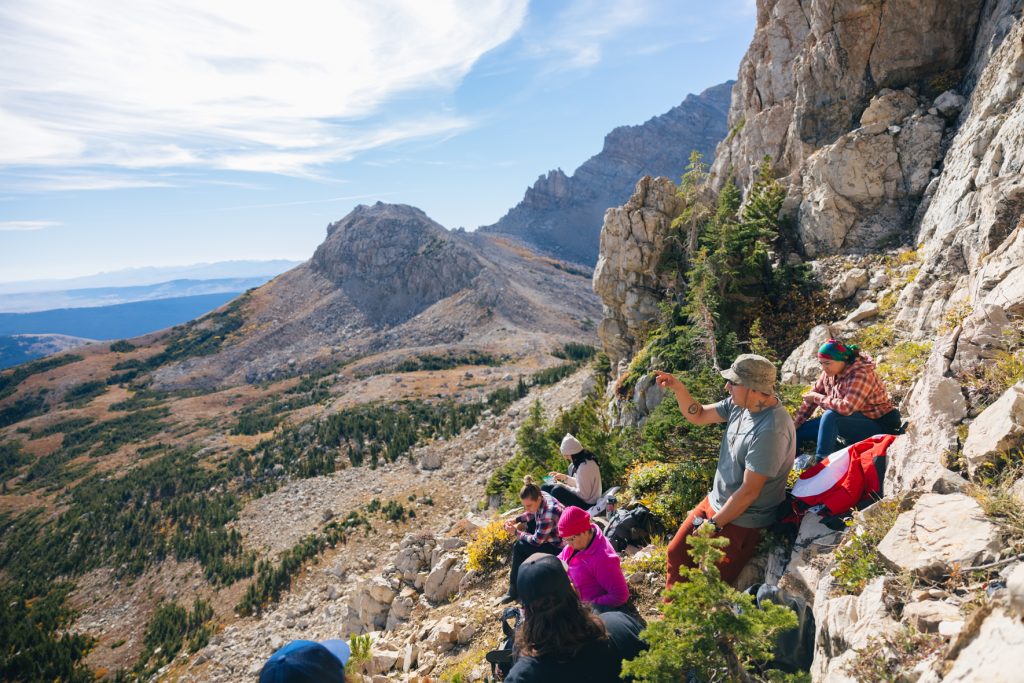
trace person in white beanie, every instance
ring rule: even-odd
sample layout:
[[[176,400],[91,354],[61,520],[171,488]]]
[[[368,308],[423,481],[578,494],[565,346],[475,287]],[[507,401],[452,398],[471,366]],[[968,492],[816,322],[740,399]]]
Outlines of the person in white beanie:
[[[602,493],[602,486],[600,470],[594,454],[584,448],[573,434],[566,434],[561,443],[560,450],[562,454],[570,463],[567,474],[556,472],[548,473],[555,482],[542,486],[542,490],[550,494],[565,506],[575,506],[585,510],[596,503]]]

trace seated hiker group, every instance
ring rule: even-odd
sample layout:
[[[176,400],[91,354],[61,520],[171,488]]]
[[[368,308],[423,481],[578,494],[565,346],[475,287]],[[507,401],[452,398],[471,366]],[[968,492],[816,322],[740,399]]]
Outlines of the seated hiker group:
[[[831,338],[817,350],[822,373],[803,399],[794,421],[775,392],[776,368],[770,360],[755,354],[742,354],[722,373],[727,397],[717,403],[700,404],[680,379],[667,372],[655,372],[656,385],[672,393],[684,418],[694,425],[726,424],[713,483],[709,493],[691,509],[667,546],[667,589],[684,578],[681,568],[693,566],[686,539],[703,525],[730,541],[718,566],[722,579],[732,584],[755,553],[763,531],[774,523],[786,495],[787,478],[801,443],[814,441],[814,452],[803,459],[821,462],[834,452],[840,438],[847,447],[876,435],[897,433],[902,420],[875,372],[873,360],[853,346]],[[639,637],[644,625],[632,603],[618,552],[592,517],[608,503],[607,518],[618,519],[614,498],[602,497],[601,473],[596,458],[570,433],[563,438],[560,450],[569,463],[567,474],[551,472],[542,487],[527,476],[519,493],[524,512],[504,525],[514,539],[508,588],[499,603],[520,602],[522,622],[515,628],[514,643],[506,659],[506,681],[618,681],[622,661],[632,658],[646,647]],[[270,675],[286,660],[300,656],[330,663],[347,658],[334,640],[321,644],[298,640],[302,645],[289,644],[269,660],[260,679],[262,683],[313,680]],[[344,680],[322,677],[316,680]]]

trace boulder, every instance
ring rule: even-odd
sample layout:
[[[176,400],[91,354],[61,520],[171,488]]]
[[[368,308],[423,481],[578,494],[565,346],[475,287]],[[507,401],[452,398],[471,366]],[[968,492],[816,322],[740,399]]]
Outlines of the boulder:
[[[879,307],[877,303],[869,301],[864,301],[860,306],[845,317],[843,322],[850,323],[855,323],[870,319],[878,316],[879,312]]]
[[[434,603],[446,602],[457,592],[461,581],[466,574],[465,562],[462,553],[450,553],[442,556],[428,575],[423,588],[424,597]]]
[[[871,101],[860,117],[861,126],[873,127],[878,132],[900,122],[915,111],[918,105],[917,98],[910,92],[906,90],[896,91],[886,88],[880,91]]]
[[[913,602],[904,606],[903,613],[903,620],[911,625],[919,631],[933,633],[938,631],[940,623],[963,621],[963,617],[958,607],[945,601],[931,600]]]
[[[458,633],[460,629],[451,617],[444,617],[430,627],[425,643],[425,647],[435,653],[439,653],[446,652],[454,647],[458,641]]]
[[[427,569],[430,556],[435,546],[435,541],[432,535],[426,534],[405,534],[399,545],[399,551],[395,558],[394,563],[397,569],[401,574],[403,580],[409,582],[414,581],[417,574]]]
[[[799,596],[809,603],[813,603],[817,586],[827,568],[822,556],[830,552],[838,542],[842,532],[831,529],[823,524],[820,516],[814,513],[806,513],[803,518],[791,552],[789,561],[778,584],[781,589]]]
[[[404,646],[402,661],[402,671],[406,673],[410,672],[416,666],[419,649],[415,643],[409,643]]]
[[[949,90],[939,95],[933,102],[933,106],[942,116],[948,120],[953,120],[958,116],[966,104],[967,100],[962,96],[951,90]]]
[[[992,560],[1002,547],[998,528],[988,520],[977,501],[964,494],[939,495],[930,493],[921,496],[912,509],[901,514],[892,528],[879,544],[878,551],[883,560],[895,570],[926,579],[940,579],[947,575],[956,567],[963,569]]]
[[[984,619],[973,640],[960,650],[953,665],[943,679],[943,683],[974,683],[978,681],[1019,681],[1021,677],[1021,654],[1024,650],[1024,623],[1002,609],[997,608]]]
[[[813,680],[848,680],[841,677],[845,664],[850,658],[850,652],[868,647],[871,637],[880,637],[897,631],[902,627],[890,615],[884,602],[889,578],[879,577],[870,582],[859,596],[846,595],[829,599],[831,577],[827,576],[819,583],[813,609],[818,631],[816,639],[814,659],[811,670]]]
[[[944,454],[956,451],[958,445],[957,426],[967,415],[967,404],[958,381],[949,375],[949,361],[941,350],[944,339],[939,339],[927,360],[921,377],[913,386],[910,394],[904,403],[906,416],[910,423],[906,434],[896,439],[889,451],[884,491],[890,495],[915,490],[945,493],[963,490],[967,482],[943,466]]]
[[[637,406],[641,408],[644,415],[648,415],[654,411],[666,395],[666,390],[660,387],[656,384],[654,374],[644,375],[637,381],[633,394],[633,401]]]
[[[441,468],[442,462],[441,452],[436,448],[429,448],[423,450],[420,455],[419,463],[418,464],[421,469],[426,470],[436,470]]]
[[[862,268],[852,268],[841,275],[838,281],[830,291],[829,298],[833,301],[839,301],[847,299],[853,296],[860,288],[865,286],[868,282],[868,274],[866,270]]]
[[[402,655],[399,651],[384,649],[378,649],[374,648],[369,668],[372,675],[384,674],[392,670]]]
[[[400,625],[409,619],[415,606],[416,598],[416,592],[411,589],[405,589],[391,604],[386,623],[385,630],[391,631],[396,629]]]
[[[367,581],[361,582],[357,587],[349,607],[349,613],[343,631],[358,635],[369,631],[380,630],[386,627],[391,605],[397,594],[397,588],[387,580],[382,577],[375,577]]]
[[[969,472],[973,475],[979,467],[996,460],[1000,454],[1020,447],[1024,442],[1024,382],[1020,382],[1005,391],[999,399],[987,408],[971,423],[963,449],[963,455],[967,462]]]
[[[821,373],[821,368],[817,358],[818,347],[834,335],[828,325],[819,325],[811,329],[807,340],[797,347],[783,363],[781,371],[781,382],[787,384],[812,384]]]

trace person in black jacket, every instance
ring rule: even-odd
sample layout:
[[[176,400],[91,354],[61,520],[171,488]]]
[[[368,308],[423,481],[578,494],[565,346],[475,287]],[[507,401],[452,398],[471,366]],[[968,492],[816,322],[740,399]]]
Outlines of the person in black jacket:
[[[630,615],[620,612],[610,612],[595,616],[580,600],[572,586],[560,560],[550,555],[535,554],[521,565],[517,580],[518,592],[524,608],[524,618],[516,637],[516,648],[519,655],[505,680],[509,683],[586,681],[590,683],[612,683],[620,681],[621,661],[634,658],[646,645],[638,638],[643,626]]]

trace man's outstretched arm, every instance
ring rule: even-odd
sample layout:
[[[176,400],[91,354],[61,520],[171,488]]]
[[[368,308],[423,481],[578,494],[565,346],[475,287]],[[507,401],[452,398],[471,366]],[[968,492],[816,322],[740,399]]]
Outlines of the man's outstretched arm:
[[[661,371],[655,371],[656,383],[661,387],[674,393],[681,412],[688,421],[696,425],[707,425],[725,422],[726,418],[722,417],[715,408],[714,404],[704,405],[697,402],[690,394],[688,390],[682,382],[672,374]]]

